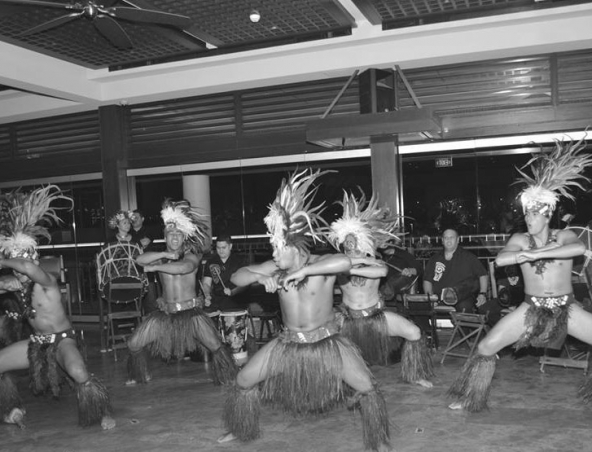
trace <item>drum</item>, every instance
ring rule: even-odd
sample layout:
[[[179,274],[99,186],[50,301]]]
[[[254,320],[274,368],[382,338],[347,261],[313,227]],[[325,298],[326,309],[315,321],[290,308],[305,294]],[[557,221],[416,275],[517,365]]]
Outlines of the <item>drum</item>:
[[[97,274],[97,282],[100,295],[112,303],[128,303],[132,301],[139,301],[143,298],[148,286],[148,279],[142,268],[136,264],[135,260],[142,252],[141,248],[136,243],[126,243],[123,242],[106,245],[98,254],[96,258]],[[110,283],[133,284],[137,282],[140,289],[132,288],[125,288],[109,290]]]
[[[448,288],[444,288],[442,291],[441,296],[441,302],[449,306],[453,306],[457,304],[458,300],[458,296],[457,293],[455,289],[450,287]]]
[[[221,312],[218,310],[210,312],[206,312],[207,316],[211,318],[217,330],[218,329],[219,331],[219,317]]]
[[[241,366],[247,362],[248,358],[247,346],[248,326],[248,310],[240,310],[238,311],[228,311],[219,313],[219,328],[222,339],[230,347],[237,365]]]

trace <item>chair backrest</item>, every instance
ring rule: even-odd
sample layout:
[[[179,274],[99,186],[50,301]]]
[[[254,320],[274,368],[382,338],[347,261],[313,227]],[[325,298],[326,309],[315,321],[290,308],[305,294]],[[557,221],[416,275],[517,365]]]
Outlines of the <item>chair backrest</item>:
[[[148,286],[148,280],[146,275],[141,268],[137,265],[135,259],[143,252],[138,244],[132,243],[114,243],[106,246],[98,253],[96,258],[97,274],[97,282],[100,295],[104,298],[111,302],[118,303],[126,303],[140,300],[146,291]]]

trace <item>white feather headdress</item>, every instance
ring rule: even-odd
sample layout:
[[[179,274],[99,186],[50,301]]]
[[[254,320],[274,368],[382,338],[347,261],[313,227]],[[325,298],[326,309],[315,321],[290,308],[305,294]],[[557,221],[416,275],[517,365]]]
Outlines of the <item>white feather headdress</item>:
[[[52,203],[60,199],[65,200],[72,204],[72,199],[64,195],[60,188],[55,185],[48,185],[29,192],[24,192],[19,189],[2,195],[1,199],[2,205],[0,233],[0,252],[7,256],[14,257],[36,257],[36,248],[40,239],[44,238],[50,241],[51,237],[47,228],[53,223],[60,224],[61,220],[57,215],[58,207],[51,207]]]
[[[175,202],[167,198],[162,205],[161,216],[165,226],[165,230],[177,229],[185,235],[185,251],[190,250],[197,253],[202,251],[207,237],[207,224],[205,220],[207,215],[199,213],[187,200],[183,200]]]
[[[322,242],[323,238],[319,231],[320,227],[327,224],[320,215],[324,209],[325,202],[313,207],[312,203],[319,186],[312,188],[313,184],[319,177],[333,171],[319,171],[313,172],[307,169],[300,172],[296,171],[287,179],[283,179],[275,199],[269,207],[270,211],[264,220],[270,235],[270,243],[280,250],[290,245],[306,252],[315,241]]]
[[[586,147],[584,137],[575,144],[556,141],[555,149],[550,154],[541,154],[533,157],[518,171],[522,177],[515,182],[525,182],[528,186],[519,195],[524,211],[535,210],[544,215],[551,216],[560,197],[563,196],[569,199],[576,199],[569,191],[573,187],[584,189],[580,182],[590,180],[582,174],[586,167],[592,165],[592,154],[581,154]],[[530,168],[532,177],[521,171],[526,167]]]
[[[375,256],[377,249],[387,247],[395,241],[400,241],[399,230],[399,218],[391,216],[389,209],[385,207],[378,207],[378,198],[374,193],[371,199],[367,201],[364,193],[360,190],[362,195],[357,200],[354,195],[344,191],[343,201],[339,202],[343,208],[343,216],[331,224],[327,237],[328,241],[339,251],[347,236],[352,234],[356,239],[358,248],[364,255]]]

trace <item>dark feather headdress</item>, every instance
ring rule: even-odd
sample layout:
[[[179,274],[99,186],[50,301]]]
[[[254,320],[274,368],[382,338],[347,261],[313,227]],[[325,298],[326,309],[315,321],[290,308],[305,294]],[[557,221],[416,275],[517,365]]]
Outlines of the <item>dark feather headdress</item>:
[[[187,200],[182,200],[175,202],[170,199],[166,199],[162,205],[161,216],[165,226],[165,231],[175,229],[183,233],[185,237],[184,251],[191,251],[195,253],[202,252],[207,236],[206,232],[208,227],[206,221],[207,215],[199,213]]]
[[[0,242],[0,252],[9,257],[32,257],[36,255],[36,248],[40,239],[44,238],[49,241],[51,237],[47,228],[53,223],[60,224],[61,220],[57,214],[59,207],[51,207],[52,203],[60,199],[65,200],[72,204],[72,199],[64,195],[60,188],[55,185],[48,185],[29,192],[24,192],[19,189],[3,194],[1,198],[2,208]]]
[[[287,246],[293,246],[307,253],[312,244],[317,241],[322,242],[323,238],[319,231],[322,226],[327,226],[326,222],[320,215],[324,209],[325,202],[312,207],[313,200],[319,186],[313,187],[314,182],[321,176],[334,171],[314,171],[307,169],[300,172],[296,171],[287,179],[283,179],[275,199],[269,207],[270,210],[264,220],[270,235],[270,242],[276,249],[283,249]]]
[[[551,216],[560,197],[563,196],[572,200],[576,198],[568,191],[573,188],[584,188],[580,182],[590,180],[582,174],[586,167],[592,165],[592,155],[581,153],[587,147],[583,138],[576,143],[564,143],[557,140],[555,148],[551,153],[537,155],[532,158],[518,171],[522,177],[515,182],[522,182],[528,185],[519,195],[524,211],[534,210],[546,216]],[[532,176],[527,175],[523,170],[526,166],[530,168]]]
[[[391,215],[388,208],[378,206],[378,197],[374,193],[369,202],[360,188],[361,195],[359,199],[344,191],[343,200],[339,202],[343,208],[343,216],[331,224],[327,237],[328,241],[339,251],[347,236],[352,234],[356,239],[359,250],[366,255],[374,257],[377,249],[385,248],[394,245],[393,241],[400,241],[399,226],[399,218]]]

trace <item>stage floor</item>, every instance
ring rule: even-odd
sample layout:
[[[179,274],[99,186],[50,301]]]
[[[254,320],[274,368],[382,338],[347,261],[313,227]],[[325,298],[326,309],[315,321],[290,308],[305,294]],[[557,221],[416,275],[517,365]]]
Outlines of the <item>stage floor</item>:
[[[153,379],[148,385],[125,387],[125,352],[116,363],[111,353],[100,354],[97,334],[86,331],[90,370],[107,384],[112,396],[117,428],[104,432],[97,426],[85,429],[78,427],[75,394],[66,386],[58,402],[48,397],[34,397],[27,389],[27,372],[18,372],[18,385],[27,410],[26,429],[21,430],[13,425],[0,424],[0,450],[9,452],[180,451],[298,452],[303,451],[350,452],[363,450],[360,416],[342,407],[322,417],[314,419],[294,419],[268,407],[263,408],[261,419],[262,438],[250,443],[234,442],[219,444],[215,441],[223,432],[221,417],[225,389],[212,386],[208,364],[189,360],[166,364],[157,358],[150,361]],[[583,404],[576,396],[577,388],[584,378],[582,369],[545,366],[545,373],[539,372],[539,356],[530,353],[517,358],[506,352],[499,361],[491,395],[491,410],[476,414],[448,410],[445,393],[464,361],[460,358],[448,358],[440,365],[440,353],[435,353],[436,375],[433,390],[403,383],[399,378],[400,364],[372,369],[385,395],[393,428],[392,443],[397,452],[441,451],[470,452],[550,451],[575,452],[592,450],[592,408]]]

